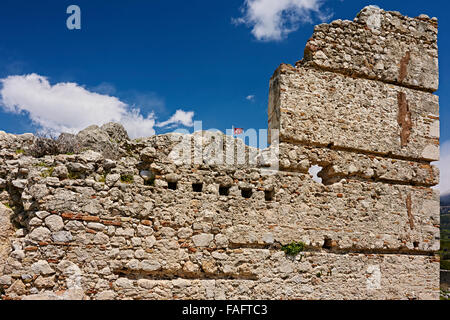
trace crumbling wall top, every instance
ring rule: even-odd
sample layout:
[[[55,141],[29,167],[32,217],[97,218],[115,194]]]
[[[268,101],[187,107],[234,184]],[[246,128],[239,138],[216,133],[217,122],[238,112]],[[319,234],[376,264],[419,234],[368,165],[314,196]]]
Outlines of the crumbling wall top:
[[[361,11],[353,21],[343,20],[336,20],[329,24],[323,24],[316,26],[314,33],[305,48],[304,58],[299,64],[359,77],[378,80],[385,82],[430,92],[437,91],[439,82],[437,37],[438,31],[437,19],[422,15],[416,18],[406,17],[397,12],[385,11],[374,6],[368,6]]]

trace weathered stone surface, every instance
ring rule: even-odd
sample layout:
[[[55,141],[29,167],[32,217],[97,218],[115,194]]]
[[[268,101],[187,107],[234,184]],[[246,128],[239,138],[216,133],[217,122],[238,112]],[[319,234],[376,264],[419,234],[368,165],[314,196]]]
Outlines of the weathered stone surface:
[[[97,300],[116,300],[114,299],[118,296],[117,295],[114,291],[110,290],[106,290],[108,291],[104,291],[97,294],[96,299]]]
[[[299,64],[307,65],[352,75],[369,78],[434,92],[438,89],[439,75],[437,37],[438,30],[437,21],[427,18],[408,18],[396,12],[389,12],[370,6],[363,9],[354,21],[347,21],[338,20],[328,24],[323,24],[316,26],[313,36],[307,43],[304,55],[304,60]]]
[[[195,246],[200,247],[209,247],[213,239],[213,235],[209,234],[199,234],[201,235],[196,235],[192,237],[192,240]]]
[[[128,239],[144,237],[143,243],[150,248],[155,244],[155,238],[149,242],[148,236],[166,239],[177,237],[199,248],[214,246],[219,247],[234,245],[260,245],[277,242],[284,244],[299,240],[318,248],[322,247],[326,238],[336,241],[336,249],[405,250],[416,250],[433,252],[439,248],[439,196],[437,192],[425,187],[360,180],[359,176],[335,179],[327,185],[316,183],[308,173],[284,173],[252,180],[254,170],[228,170],[231,183],[230,194],[224,199],[220,194],[204,192],[196,194],[196,200],[192,201],[192,186],[188,175],[181,175],[176,194],[169,193],[165,188],[153,187],[155,192],[146,191],[146,186],[136,186],[121,196],[134,200],[151,198],[156,204],[149,207],[144,201],[134,209],[123,207],[124,215],[129,215],[112,234],[107,234],[107,221],[116,206],[110,197],[102,201],[104,208],[98,216],[78,217],[90,222],[85,227],[81,224],[74,225],[73,216],[63,213],[75,208],[83,208],[84,197],[80,194],[58,205],[67,229],[75,232],[102,231],[82,242],[86,244],[107,244],[112,236]],[[238,188],[242,181],[253,192],[250,199],[244,198]],[[215,173],[206,171],[201,174],[212,185],[217,185],[213,177]],[[148,215],[153,219],[153,223],[143,220],[141,212],[150,209]],[[266,189],[273,190],[272,202],[266,199]],[[161,208],[164,203],[170,203],[170,212]],[[48,202],[49,209],[57,207],[54,202]],[[212,229],[222,234],[214,236]],[[411,229],[411,215],[415,225]],[[199,212],[192,217],[192,210]],[[34,237],[34,230],[29,236]]]
[[[38,289],[47,288],[53,288],[55,284],[55,278],[54,276],[48,277],[39,276],[35,281],[34,283],[35,285]]]
[[[141,151],[140,156],[142,160],[142,161],[149,162],[153,162],[154,160],[157,156],[157,152],[155,148],[153,147],[148,147],[146,148],[145,148]]]
[[[120,179],[120,175],[118,174],[109,174],[111,175],[107,175],[105,183],[110,187],[117,183]]]
[[[120,156],[120,151],[117,142],[110,136],[108,132],[94,125],[89,127],[78,133],[76,137],[81,149],[81,150],[86,149],[91,150],[102,153],[105,157],[109,158],[114,159]],[[109,131],[111,128],[108,128]]]
[[[434,186],[439,184],[439,179],[440,173],[438,167],[426,163],[396,159],[354,152],[335,150],[325,147],[311,147],[299,144],[281,143],[279,152],[280,160],[279,165],[282,170],[307,173],[312,166],[317,165],[321,166],[323,169],[319,175],[324,179],[324,183],[332,183],[346,177],[355,177],[370,180],[402,183],[407,182],[414,185],[429,186]]]
[[[8,275],[3,275],[5,276],[0,276],[0,285],[5,286],[10,286],[12,283],[12,277]]]
[[[43,227],[38,227],[31,232],[29,236],[30,238],[31,239],[35,241],[48,241],[51,233],[47,228]]]
[[[68,177],[69,173],[69,172],[66,166],[56,166],[53,172],[53,176],[57,177],[61,179],[66,179]]]
[[[59,292],[46,291],[42,293],[32,295],[24,296],[22,300],[67,300],[71,301],[80,300],[84,300],[85,296],[85,295],[82,289],[70,289],[70,290]]]
[[[78,158],[81,161],[85,163],[98,163],[103,161],[104,159],[101,153],[96,152],[91,150],[88,150],[81,154]]]
[[[325,146],[356,150],[373,154],[390,155],[414,160],[439,161],[439,110],[438,97],[432,94],[363,79],[357,79],[333,73],[304,68],[294,68],[283,64],[272,77],[269,104],[269,128],[280,129],[280,141],[285,142],[296,142],[308,145]],[[399,122],[399,93],[404,93],[408,102],[413,125],[404,145],[402,139],[402,122]]]
[[[27,292],[25,284],[21,281],[23,280],[17,280],[6,290],[6,294],[7,294],[10,296],[15,298],[16,297],[24,295]]]
[[[123,126],[121,124],[117,123],[110,122],[102,126],[101,129],[108,133],[109,137],[114,141],[118,143],[130,140],[127,132]]]
[[[47,261],[43,260],[39,260],[31,266],[31,270],[36,274],[38,275],[40,274],[46,276],[50,275],[55,273],[55,272],[50,266]]]
[[[0,203],[0,272],[1,270],[2,261],[5,261],[7,256],[10,252],[9,238],[13,234],[14,230],[11,220],[13,212],[7,207]]]
[[[439,275],[439,262],[434,257],[392,254],[341,254],[310,252],[304,252],[294,258],[286,257],[283,252],[257,249],[235,249],[216,256],[219,258],[209,258],[202,262],[204,268],[214,270],[214,274],[190,267],[175,269],[162,268],[161,279],[141,279],[136,281],[131,278],[118,278],[112,286],[117,299],[123,299],[130,295],[136,295],[144,299],[216,299],[377,299],[396,299],[400,300],[415,299],[438,299]],[[169,277],[174,273],[188,275],[197,274],[196,279],[183,279],[163,280],[164,277]],[[204,286],[208,284],[213,286],[213,295],[209,296]],[[417,285],[417,278],[421,278],[421,286]],[[248,261],[247,265],[241,265],[242,261]],[[411,278],[410,273],[414,272],[415,276]],[[245,269],[250,263],[252,268]],[[192,266],[192,261],[186,263]],[[154,272],[153,268],[147,272]],[[143,269],[136,272],[145,272]]]
[[[30,195],[36,200],[40,200],[46,196],[49,192],[48,188],[44,185],[36,184],[37,185],[33,185],[29,190]]]
[[[65,243],[70,242],[74,239],[73,238],[70,231],[58,231],[60,232],[56,232],[52,233],[51,237],[54,242],[61,242]]]
[[[55,215],[51,215],[46,218],[45,219],[45,223],[47,227],[50,231],[55,232],[61,231],[64,227],[64,223],[62,218],[59,216]]]
[[[272,147],[262,150],[245,146],[242,140],[216,133],[200,131],[190,135],[170,134],[130,141],[123,127],[115,124],[88,127],[76,136],[67,135],[67,152],[35,158],[27,155],[36,139],[30,134],[18,136],[0,132],[0,202],[10,204],[14,212],[0,204],[0,284],[4,299],[424,299],[437,299],[439,292],[439,258],[435,256],[439,246],[439,194],[430,187],[438,183],[438,170],[430,165],[439,155],[439,121],[438,98],[431,93],[436,75],[428,59],[435,55],[435,21],[423,16],[418,19],[403,18],[398,14],[367,7],[353,23],[340,21],[317,27],[315,36],[310,40],[304,61],[295,68],[284,65],[278,69],[271,83],[269,127],[280,128],[281,145],[272,140]],[[288,256],[283,246],[301,241],[303,249],[295,256]],[[309,171],[315,165],[322,166],[321,183],[313,179]],[[368,41],[347,45],[339,36],[348,34],[351,39]],[[367,59],[374,67],[361,67]],[[423,55],[423,61],[416,60],[419,50]],[[410,54],[402,55],[405,48],[411,48]],[[387,42],[380,50],[382,36]],[[328,67],[321,66],[328,59]]]

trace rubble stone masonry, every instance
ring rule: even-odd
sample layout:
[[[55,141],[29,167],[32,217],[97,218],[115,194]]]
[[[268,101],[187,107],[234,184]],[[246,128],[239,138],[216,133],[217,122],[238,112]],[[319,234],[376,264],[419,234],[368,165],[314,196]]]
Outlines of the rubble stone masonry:
[[[76,153],[34,157],[29,154],[38,139],[31,134],[15,135],[0,132],[0,298],[5,299],[439,299],[439,192],[431,188],[439,183],[439,170],[430,163],[439,159],[439,101],[434,92],[438,87],[437,20],[426,17],[410,18],[373,7],[365,7],[354,21],[338,21],[317,26],[305,49],[304,59],[293,66],[282,64],[275,72],[270,82],[269,111],[269,129],[279,129],[279,171],[263,174],[267,164],[260,160],[251,165],[215,164],[207,159],[201,164],[178,163],[171,156],[181,141],[194,141],[194,147],[206,148],[217,144],[217,134],[199,132],[186,136],[171,134],[130,141],[117,124],[89,127],[76,136],[86,148]],[[302,242],[306,248],[296,256],[288,256],[281,248],[294,242]],[[308,170],[315,165],[321,166],[322,183],[313,180]],[[227,142],[238,142],[220,135]]]

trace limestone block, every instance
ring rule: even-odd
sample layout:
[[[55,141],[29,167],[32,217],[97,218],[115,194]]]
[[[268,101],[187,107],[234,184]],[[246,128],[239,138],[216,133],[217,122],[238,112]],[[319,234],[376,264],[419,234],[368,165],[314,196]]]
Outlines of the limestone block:
[[[167,280],[151,278],[134,281],[118,279],[128,286],[113,286],[119,300],[129,296],[136,296],[146,299],[268,299],[334,300],[339,299],[374,300],[422,300],[439,299],[439,262],[434,257],[420,256],[392,255],[348,254],[339,255],[327,253],[304,253],[292,259],[278,252],[271,252],[254,249],[244,249],[242,253],[231,252],[226,261],[214,261],[218,266],[218,270],[222,270],[225,265],[238,265],[244,261],[251,262],[254,278],[246,279],[228,274],[204,279],[199,276],[197,279]],[[421,285],[416,285],[419,278]],[[254,257],[251,261],[248,257]],[[414,272],[413,278],[410,272]]]
[[[333,73],[304,68],[294,68],[283,64],[275,73],[271,80],[269,107],[269,127],[279,129],[281,142],[296,142],[308,145],[325,146],[332,146],[336,148],[356,150],[360,152],[417,160],[434,161],[439,160],[439,108],[438,97],[432,94],[391,85],[376,81],[357,79]]]

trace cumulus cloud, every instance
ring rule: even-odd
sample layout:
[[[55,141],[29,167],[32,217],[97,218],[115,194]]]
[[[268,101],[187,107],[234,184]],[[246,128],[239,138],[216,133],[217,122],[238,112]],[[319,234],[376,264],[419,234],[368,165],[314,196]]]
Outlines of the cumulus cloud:
[[[291,32],[298,30],[301,23],[312,22],[313,15],[323,22],[332,16],[322,9],[323,0],[245,0],[242,10],[243,16],[237,19],[233,19],[234,24],[245,24],[252,28],[252,33],[257,40],[266,41],[276,41],[281,40],[287,36]]]
[[[59,83],[52,85],[46,77],[35,74],[20,76],[10,76],[0,80],[2,87],[0,91],[0,103],[6,112],[21,114],[26,114],[34,124],[44,131],[55,133],[68,132],[75,133],[93,124],[102,125],[111,121],[122,123],[132,138],[155,135],[156,116],[153,112],[143,116],[139,107],[129,105],[121,101],[116,97],[90,91],[75,83]],[[158,125],[160,127],[174,123],[187,126],[191,126],[194,113],[179,110],[169,120]],[[106,91],[113,92],[112,87],[103,86]],[[183,114],[189,114],[190,120],[183,118]]]
[[[440,183],[439,188],[442,196],[443,195],[450,194],[450,141],[445,141],[441,146],[441,152],[440,161],[436,163],[435,163],[440,169],[441,176],[440,177]]]
[[[182,110],[177,110],[175,114],[169,119],[166,121],[159,123],[156,124],[157,127],[161,127],[182,125],[188,127],[192,127],[193,125],[193,120],[194,112],[186,112]]]
[[[246,97],[246,101],[247,100],[252,102],[255,101],[255,95],[249,95]]]

